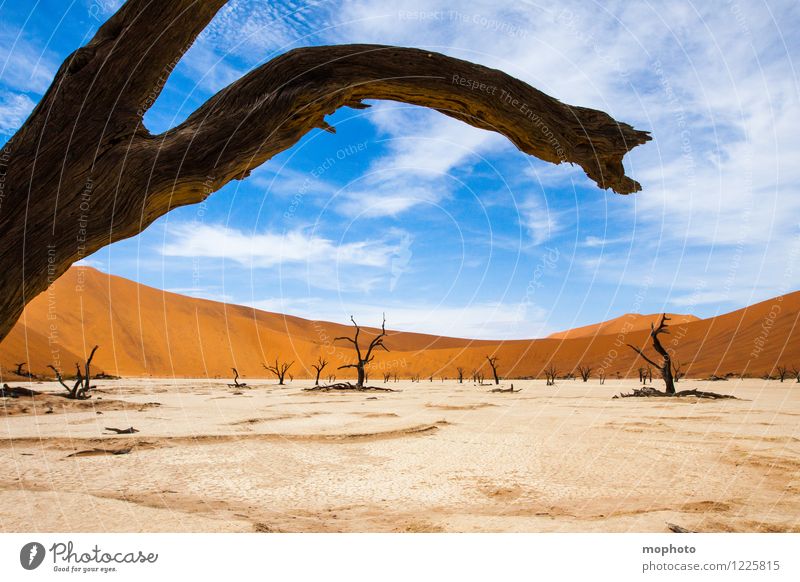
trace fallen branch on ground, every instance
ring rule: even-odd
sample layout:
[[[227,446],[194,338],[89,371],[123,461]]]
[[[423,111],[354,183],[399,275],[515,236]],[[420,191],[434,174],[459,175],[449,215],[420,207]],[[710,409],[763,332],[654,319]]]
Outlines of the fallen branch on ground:
[[[348,382],[342,382],[333,384],[321,386],[315,386],[303,389],[306,391],[319,391],[323,392],[334,391],[347,391],[366,392],[370,391],[393,392],[397,392],[399,391],[390,388],[370,386],[363,386],[359,387],[358,385]]]
[[[114,449],[92,448],[94,449],[83,450],[67,455],[67,458],[72,457],[92,456],[109,455],[121,455],[128,454],[133,450],[130,448]]]
[[[117,434],[132,434],[140,432],[140,431],[132,427],[130,427],[126,429],[122,429],[107,427],[105,427],[105,430],[109,431],[114,432]]]
[[[687,529],[675,524],[669,522],[665,522],[668,529],[673,532],[676,533],[697,533],[695,532]]]
[[[491,390],[490,392],[493,393],[516,393],[521,392],[521,389],[514,389],[513,385],[509,388],[496,388]]]
[[[739,399],[731,395],[725,395],[716,393],[696,390],[686,390],[674,393],[663,392],[651,387],[645,387],[640,389],[634,389],[632,393],[621,393],[612,398],[647,397],[688,397],[693,396],[698,398],[715,399]]]
[[[7,384],[3,384],[2,388],[0,388],[0,397],[17,398],[21,396],[31,396],[39,395],[40,392],[26,388],[18,387],[11,387]]]

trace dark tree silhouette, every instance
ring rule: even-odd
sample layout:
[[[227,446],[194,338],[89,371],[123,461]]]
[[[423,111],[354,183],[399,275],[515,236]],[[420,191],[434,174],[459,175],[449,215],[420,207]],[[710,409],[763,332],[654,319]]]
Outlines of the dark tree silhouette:
[[[456,369],[457,373],[457,377],[458,383],[463,383],[464,369],[463,367],[457,367]]]
[[[493,377],[496,385],[499,385],[499,379],[497,371],[497,366],[498,356],[490,356],[486,355],[486,359],[492,371]]]
[[[675,395],[674,381],[672,371],[672,364],[670,355],[660,342],[659,335],[664,334],[670,334],[666,322],[671,319],[663,313],[661,319],[657,327],[651,323],[651,331],[649,335],[655,350],[661,357],[663,361],[659,364],[644,354],[643,350],[630,344],[626,344],[637,353],[651,365],[660,370],[666,386],[665,392],[670,395]]]
[[[363,389],[367,380],[366,365],[373,361],[375,356],[374,351],[376,348],[380,348],[388,352],[390,350],[383,344],[383,339],[386,335],[385,328],[385,314],[384,314],[380,333],[375,336],[370,342],[365,353],[362,354],[361,348],[359,344],[360,327],[355,321],[351,314],[351,321],[355,327],[355,333],[353,338],[342,336],[335,338],[334,341],[349,341],[354,345],[357,361],[354,363],[342,365],[337,369],[354,368],[357,370],[357,381],[356,388]]]
[[[681,371],[683,366],[679,359],[673,358],[672,361],[672,368],[674,381],[676,384],[679,380],[685,376],[685,372]]]
[[[581,365],[579,366],[578,367],[579,373],[581,377],[583,382],[587,382],[591,374],[593,368],[586,366]]]
[[[557,377],[558,372],[555,364],[551,362],[544,370],[546,378],[546,386],[555,386],[555,381]]]
[[[786,377],[788,372],[788,368],[784,365],[777,365],[775,368],[777,372],[777,376],[781,383],[783,383]]]
[[[248,385],[245,383],[240,383],[238,382],[239,376],[238,370],[234,367],[230,369],[233,371],[234,375],[234,382],[231,384],[226,384],[230,387],[237,388],[245,387]]]
[[[315,386],[319,386],[319,380],[321,373],[327,365],[328,361],[321,356],[319,356],[316,364],[312,364],[312,368],[316,371]]]
[[[64,381],[60,372],[53,365],[47,365],[55,373],[57,381],[68,391],[66,395],[67,399],[84,400],[91,398],[89,391],[95,388],[90,385],[91,376],[90,371],[91,362],[99,346],[95,345],[91,351],[84,368],[85,376],[82,374],[80,365],[76,362],[76,373],[74,385],[71,389]]]
[[[575,163],[602,188],[625,194],[641,190],[640,184],[625,175],[622,159],[629,150],[651,139],[649,135],[596,110],[566,104],[500,71],[426,50],[376,45],[346,45],[297,48],[268,61],[214,95],[179,125],[155,136],[142,123],[146,112],[156,101],[175,65],[228,0],[129,0],[99,28],[91,42],[68,55],[49,88],[23,125],[6,145],[5,152],[12,161],[4,181],[5,202],[0,219],[0,340],[5,337],[27,304],[76,261],[113,242],[136,235],[173,208],[200,202],[233,180],[244,179],[258,166],[289,148],[315,127],[334,132],[324,118],[342,107],[365,108],[364,99],[385,99],[431,108],[475,127],[504,134],[520,150],[550,163]],[[477,85],[503,88],[514,100],[472,89]],[[76,241],[75,225],[86,222],[81,237]]]
[[[275,374],[279,381],[279,385],[284,385],[284,381],[288,371],[291,366],[293,365],[294,361],[288,363],[284,362],[280,362],[277,356],[273,365],[262,364],[263,367],[268,371]]]

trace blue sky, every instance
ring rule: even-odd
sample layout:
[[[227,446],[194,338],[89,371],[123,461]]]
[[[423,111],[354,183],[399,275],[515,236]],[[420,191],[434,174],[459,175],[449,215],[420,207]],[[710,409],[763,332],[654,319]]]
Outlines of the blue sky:
[[[577,2],[573,3],[416,1],[271,2],[231,0],[181,61],[145,121],[153,134],[175,125],[217,91],[256,66],[296,46],[367,42],[423,47],[501,69],[566,102],[600,109],[652,134],[654,139],[626,157],[627,172],[643,184],[643,192],[626,197],[597,189],[577,168],[550,165],[523,155],[501,136],[470,127],[433,112],[392,102],[376,102],[366,111],[342,109],[329,119],[337,134],[313,130],[295,147],[264,164],[245,181],[231,183],[202,205],[174,210],[137,237],[107,247],[86,260],[93,266],[155,287],[307,317],[346,322],[351,313],[367,324],[386,312],[388,327],[439,334],[487,338],[527,338],[632,312],[677,311],[708,317],[800,288],[800,93],[797,72],[800,49],[800,5],[795,2]],[[62,59],[88,39],[121,2],[113,0],[0,2],[0,142],[8,139],[41,97]]]

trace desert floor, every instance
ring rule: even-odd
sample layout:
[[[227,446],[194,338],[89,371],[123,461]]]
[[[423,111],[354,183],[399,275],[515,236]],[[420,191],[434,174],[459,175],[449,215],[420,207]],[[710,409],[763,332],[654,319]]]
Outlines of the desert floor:
[[[261,531],[265,532],[400,531],[515,531],[520,532],[665,531],[665,521],[698,531],[800,531],[800,384],[755,380],[719,382],[682,381],[678,386],[734,394],[743,400],[611,399],[613,394],[636,387],[636,381],[560,381],[554,389],[539,381],[514,381],[518,394],[488,393],[492,387],[451,382],[389,383],[398,393],[303,393],[309,382],[297,381],[283,387],[266,380],[254,381],[238,395],[222,381],[125,379],[99,382],[100,391],[88,402],[74,403],[53,395],[2,400],[0,423],[0,531]],[[105,427],[130,428],[141,431],[132,435],[109,435]],[[54,382],[30,385],[37,390],[61,391]]]

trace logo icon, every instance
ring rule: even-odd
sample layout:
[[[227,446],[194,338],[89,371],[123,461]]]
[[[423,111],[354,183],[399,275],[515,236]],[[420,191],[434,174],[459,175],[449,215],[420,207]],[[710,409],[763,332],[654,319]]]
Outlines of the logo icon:
[[[45,557],[45,549],[43,545],[37,542],[29,542],[23,546],[20,552],[20,562],[23,568],[27,570],[33,570],[40,566]]]

